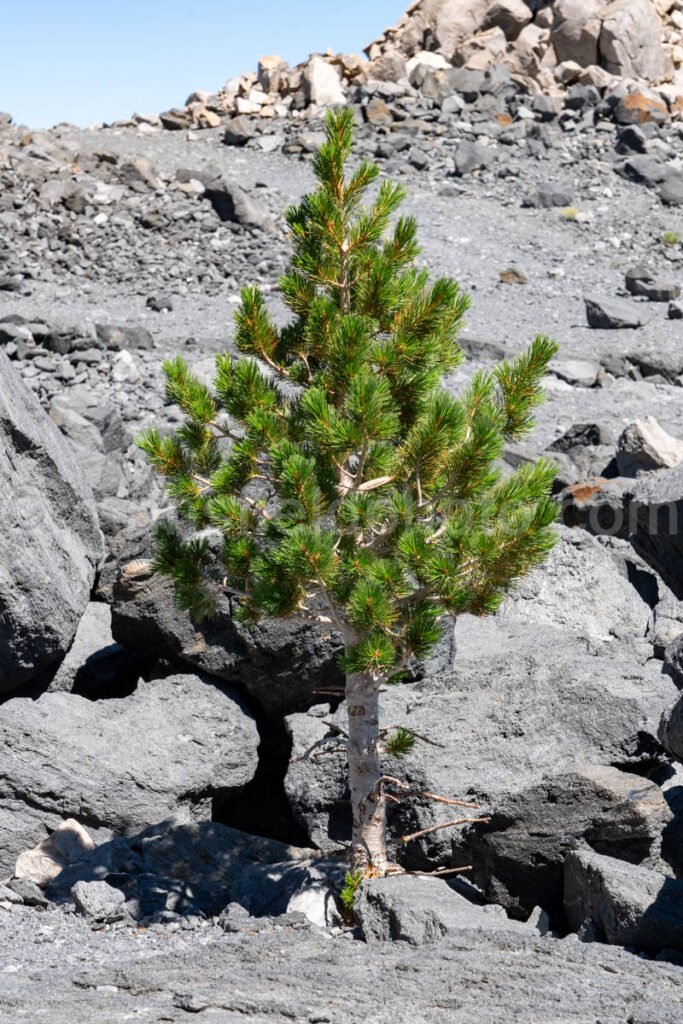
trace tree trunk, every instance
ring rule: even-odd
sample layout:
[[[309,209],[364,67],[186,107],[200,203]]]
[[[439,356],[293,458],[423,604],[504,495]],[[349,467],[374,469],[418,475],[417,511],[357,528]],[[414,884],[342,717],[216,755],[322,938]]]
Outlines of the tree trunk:
[[[352,840],[352,868],[363,872],[366,877],[384,877],[387,867],[386,838],[386,802],[381,783],[381,769],[379,753],[379,682],[366,674],[355,674],[346,676],[346,697],[349,729],[347,751],[353,823]]]

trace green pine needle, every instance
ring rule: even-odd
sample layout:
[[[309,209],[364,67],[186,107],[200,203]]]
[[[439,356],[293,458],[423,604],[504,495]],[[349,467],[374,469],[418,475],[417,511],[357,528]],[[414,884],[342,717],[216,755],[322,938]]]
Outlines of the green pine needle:
[[[396,758],[401,758],[407,756],[414,749],[416,741],[416,735],[403,727],[397,727],[393,733],[386,739],[384,745],[386,753]]]

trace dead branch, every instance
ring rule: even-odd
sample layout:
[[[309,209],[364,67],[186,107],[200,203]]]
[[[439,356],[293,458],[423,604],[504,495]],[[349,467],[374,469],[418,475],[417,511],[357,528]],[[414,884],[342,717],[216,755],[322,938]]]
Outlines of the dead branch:
[[[401,842],[406,843],[425,835],[447,828],[467,823],[469,824],[478,823],[489,823],[491,819],[488,817],[477,818],[461,817],[420,830],[412,834],[400,837]]]
[[[417,790],[413,790],[403,781],[395,777],[384,775],[380,778],[380,782],[389,782],[404,790],[406,796],[424,796],[436,802],[442,803],[453,806],[459,806],[469,809],[480,810],[482,805],[472,802],[468,802],[451,798],[440,796],[429,791]]]
[[[440,868],[434,871],[406,870],[401,868],[397,865],[392,865],[387,869],[387,874],[426,877],[441,877],[466,872],[472,870],[472,865],[452,868]]]

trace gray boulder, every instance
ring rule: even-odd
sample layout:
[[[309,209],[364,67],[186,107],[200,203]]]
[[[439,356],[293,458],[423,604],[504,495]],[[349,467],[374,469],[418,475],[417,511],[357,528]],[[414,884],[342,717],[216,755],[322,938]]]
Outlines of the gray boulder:
[[[683,763],[683,694],[676,702],[671,709],[667,710],[662,717],[659,730],[659,738],[666,750],[679,762]]]
[[[634,547],[647,563],[652,566],[679,599],[683,599],[683,524],[683,463],[675,467],[650,474],[633,484],[628,503],[628,518]]]
[[[271,218],[264,204],[259,200],[250,195],[235,182],[222,179],[210,183],[206,188],[204,195],[211,203],[215,211],[221,220],[234,222],[246,227],[259,228],[265,228],[270,222]]]
[[[252,138],[256,135],[253,119],[245,117],[244,115],[238,115],[226,121],[224,127],[225,128],[223,140],[226,145],[243,146]]]
[[[390,876],[382,879],[367,880],[363,883],[358,894],[355,909],[362,936],[368,944],[398,940],[417,946],[435,942],[450,934],[471,930],[495,933],[503,945],[505,933],[528,934],[531,930],[526,925],[510,920],[500,906],[474,904],[452,889],[440,878]]]
[[[79,674],[90,659],[102,661],[107,652],[113,654],[121,652],[122,648],[115,644],[111,632],[111,611],[109,606],[103,603],[91,602],[87,606],[79,624],[72,645],[56,672],[49,686],[49,691],[71,691]]]
[[[78,912],[95,922],[104,923],[120,920],[126,916],[125,905],[126,898],[123,892],[104,881],[82,881],[76,883],[71,890],[71,894]]]
[[[181,822],[210,819],[212,798],[238,791],[255,775],[259,737],[255,724],[233,691],[194,675],[179,675],[140,684],[131,697],[94,702],[66,693],[47,693],[34,702],[16,697],[0,707],[0,872],[11,873],[18,854],[35,846],[69,817],[86,825],[94,837],[105,837],[112,831],[126,836],[164,820]]]
[[[569,925],[576,931],[587,923],[597,929],[597,933],[608,943],[632,947],[655,955],[664,949],[683,951],[683,883],[656,872],[586,850],[569,853],[565,863],[565,908]]]
[[[205,623],[195,624],[174,603],[173,584],[166,578],[152,574],[150,562],[138,561],[125,566],[114,586],[112,624],[114,640],[145,655],[179,659],[216,677],[243,687],[259,704],[269,719],[278,721],[285,714],[308,707],[319,700],[314,691],[340,687],[343,678],[336,662],[342,643],[336,635],[308,625],[290,621],[266,620],[256,626],[249,627],[232,619],[229,601],[222,602],[217,617]]]
[[[593,328],[610,329],[639,328],[647,323],[649,316],[638,306],[620,299],[606,298],[591,295],[584,298],[588,325]]]
[[[451,839],[453,853],[461,859],[457,863],[472,863],[471,879],[481,886],[488,898],[500,903],[517,915],[527,915],[534,899],[557,920],[562,903],[564,859],[579,841],[586,842],[600,852],[630,862],[659,867],[662,837],[673,817],[662,792],[656,784],[637,775],[604,765],[587,765],[571,770],[545,774],[537,784],[494,800],[489,824],[470,828]]]
[[[119,324],[105,324],[97,323],[95,328],[98,341],[105,349],[153,349],[155,340],[147,329],[139,325]]]
[[[0,691],[14,689],[54,663],[68,650],[88,601],[103,547],[92,493],[72,448],[13,369],[5,355],[0,353],[0,598]]]
[[[555,207],[570,207],[573,200],[573,193],[571,188],[567,185],[563,185],[556,183],[542,183],[532,194],[524,199],[522,206],[541,209],[547,209]]]
[[[643,638],[646,634],[651,610],[633,586],[625,585],[623,568],[602,544],[583,530],[558,527],[559,540],[546,563],[519,584],[505,602],[502,613],[510,621],[546,624],[567,629],[577,633],[604,638]]]
[[[680,170],[670,169],[660,186],[658,192],[661,199],[666,205],[673,206],[683,206],[683,174]]]
[[[456,175],[463,176],[491,165],[496,159],[498,154],[495,149],[484,144],[466,139],[459,143],[454,158],[454,168]]]

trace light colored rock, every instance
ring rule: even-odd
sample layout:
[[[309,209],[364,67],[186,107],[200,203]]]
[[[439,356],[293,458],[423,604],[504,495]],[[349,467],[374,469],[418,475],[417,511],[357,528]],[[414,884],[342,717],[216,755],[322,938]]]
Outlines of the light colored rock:
[[[303,913],[310,922],[319,927],[328,927],[341,924],[342,920],[337,908],[334,894],[326,882],[322,881],[305,884],[289,898],[286,908],[286,912],[296,912]]]
[[[64,867],[77,863],[95,849],[96,845],[85,828],[74,819],[67,819],[48,837],[31,850],[25,851],[17,858],[14,870],[14,877],[30,879],[42,888],[61,873]]]
[[[602,64],[611,74],[657,82],[665,76],[666,63],[662,37],[661,23],[656,10],[651,0],[613,0],[604,11],[599,43],[599,50]]]
[[[591,85],[595,87],[599,90],[607,90],[615,87],[620,83],[620,79],[603,68],[597,65],[591,65],[580,70],[576,80],[583,85]]]
[[[319,55],[314,55],[309,61],[304,70],[303,78],[306,95],[309,102],[318,106],[345,105],[346,99],[339,72],[335,67]]]
[[[594,361],[575,358],[553,360],[550,369],[558,378],[572,385],[583,387],[593,387],[596,383],[601,370],[601,365]]]
[[[266,93],[274,94],[280,91],[285,82],[286,78],[287,63],[282,60],[279,55],[267,55],[261,57],[258,63],[258,82],[262,90]]]
[[[448,61],[440,54],[433,52],[422,50],[406,62],[406,74],[410,81],[413,70],[421,65],[440,70],[446,70],[451,67]]]
[[[479,33],[464,41],[459,47],[454,61],[460,66],[475,70],[484,70],[492,64],[501,62],[507,50],[507,42],[505,34],[501,28],[495,27],[483,32]]]
[[[533,18],[532,10],[522,0],[493,0],[488,9],[484,22],[483,28],[500,27],[508,40],[515,40],[520,32]]]
[[[566,60],[560,62],[556,67],[554,71],[554,75],[557,81],[564,85],[568,85],[577,81],[582,67],[575,60]]]
[[[640,472],[674,467],[683,461],[683,441],[668,434],[652,416],[647,416],[632,423],[623,431],[618,442],[616,459],[621,476],[635,476]]]
[[[238,96],[235,101],[235,109],[238,115],[249,115],[258,113],[261,109],[261,105],[250,100],[243,96]]]
[[[600,13],[603,7],[603,0],[557,0],[553,7],[555,19],[551,34],[551,41],[559,62],[572,61],[583,67],[596,64],[598,57],[598,44],[601,27]]]
[[[540,64],[549,40],[549,31],[534,24],[528,24],[520,33],[512,48],[508,59],[516,72],[534,77],[538,75],[540,68]]]
[[[389,48],[386,52],[368,64],[364,74],[366,78],[378,81],[397,82],[406,76],[407,72],[406,57],[398,51]]]
[[[453,61],[462,43],[476,33],[482,28],[489,5],[489,0],[427,0],[421,12],[432,30],[438,49],[449,61]]]

